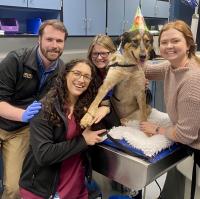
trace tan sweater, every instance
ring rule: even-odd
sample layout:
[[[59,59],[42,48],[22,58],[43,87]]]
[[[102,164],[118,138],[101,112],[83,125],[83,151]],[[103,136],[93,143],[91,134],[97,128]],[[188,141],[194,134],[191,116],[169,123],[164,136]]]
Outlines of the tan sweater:
[[[164,62],[160,64],[147,64],[147,68],[146,68],[145,72],[147,79],[154,80],[159,80],[164,79],[164,98],[166,106],[166,110],[174,126],[176,131],[176,135],[175,137],[176,141],[190,146],[197,149],[200,149],[200,65],[193,59],[191,59],[187,66],[183,68],[174,69],[170,66],[169,62]]]

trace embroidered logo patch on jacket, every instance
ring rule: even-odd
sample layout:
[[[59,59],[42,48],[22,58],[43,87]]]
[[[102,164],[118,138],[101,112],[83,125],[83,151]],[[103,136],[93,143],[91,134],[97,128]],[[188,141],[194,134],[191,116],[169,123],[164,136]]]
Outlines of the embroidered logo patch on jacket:
[[[33,77],[33,75],[29,73],[23,73],[23,77],[27,79],[32,79]]]

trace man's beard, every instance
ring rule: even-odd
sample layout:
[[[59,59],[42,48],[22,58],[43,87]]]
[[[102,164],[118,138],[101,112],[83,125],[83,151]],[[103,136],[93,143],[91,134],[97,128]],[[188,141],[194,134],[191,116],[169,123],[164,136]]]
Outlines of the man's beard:
[[[42,54],[48,61],[52,62],[56,60],[61,56],[63,51],[59,50],[61,49],[56,48],[48,49],[44,49],[42,46],[42,44],[40,44],[40,50]],[[57,56],[51,56],[50,53],[52,53],[50,52],[57,53]]]

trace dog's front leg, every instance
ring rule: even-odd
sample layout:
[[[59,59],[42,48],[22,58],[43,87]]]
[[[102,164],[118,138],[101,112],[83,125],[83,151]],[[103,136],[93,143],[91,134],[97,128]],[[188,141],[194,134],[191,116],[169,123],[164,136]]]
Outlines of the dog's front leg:
[[[124,77],[123,76],[122,72],[116,68],[111,68],[113,67],[109,68],[108,72],[105,79],[103,83],[99,89],[96,97],[90,106],[86,113],[81,120],[80,125],[83,127],[91,126],[93,124],[93,120],[95,116],[95,115],[98,110],[99,105],[108,92],[116,85],[121,81],[122,81]]]
[[[139,119],[141,121],[147,121],[147,111],[146,96],[145,91],[143,92],[141,92],[139,96],[137,98],[138,103],[139,107],[139,114],[140,112]]]

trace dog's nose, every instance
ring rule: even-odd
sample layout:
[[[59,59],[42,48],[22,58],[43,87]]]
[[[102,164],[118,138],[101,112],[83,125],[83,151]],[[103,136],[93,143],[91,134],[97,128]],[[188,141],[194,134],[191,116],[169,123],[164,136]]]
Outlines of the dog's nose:
[[[146,59],[146,55],[140,55],[140,59],[145,60]]]

